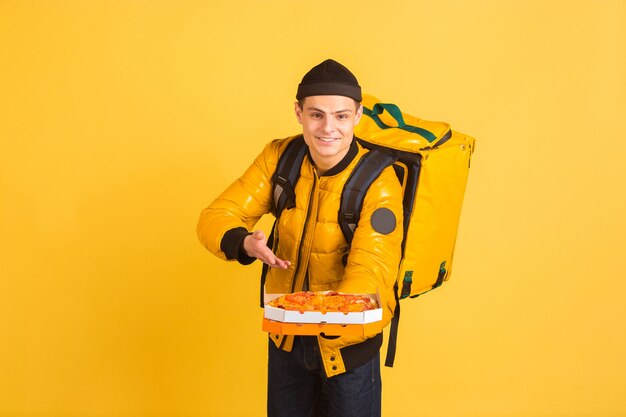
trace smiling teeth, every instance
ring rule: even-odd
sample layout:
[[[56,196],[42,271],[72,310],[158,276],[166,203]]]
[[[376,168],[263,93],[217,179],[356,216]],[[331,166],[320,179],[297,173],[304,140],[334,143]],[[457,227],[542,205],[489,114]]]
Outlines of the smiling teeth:
[[[318,137],[318,139],[319,139],[326,142],[331,142],[335,140],[335,138],[328,138],[322,137]]]

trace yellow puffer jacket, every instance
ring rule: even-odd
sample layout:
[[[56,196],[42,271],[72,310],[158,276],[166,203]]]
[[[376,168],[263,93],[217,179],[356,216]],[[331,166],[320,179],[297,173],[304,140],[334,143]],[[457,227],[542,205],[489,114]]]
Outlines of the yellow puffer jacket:
[[[333,290],[348,293],[380,293],[383,310],[383,319],[379,327],[364,337],[346,336],[335,338],[318,336],[321,355],[327,376],[337,375],[360,364],[359,359],[349,359],[347,355],[358,350],[357,344],[371,342],[377,337],[376,354],[382,339],[380,332],[390,321],[395,305],[393,289],[401,254],[402,226],[402,188],[392,168],[388,167],[372,185],[365,197],[359,222],[349,249],[338,223],[338,214],[342,189],[350,174],[366,151],[354,140],[348,153],[340,163],[322,176],[318,175],[308,155],[304,158],[300,177],[295,187],[296,207],[283,210],[277,225],[274,251],[279,258],[292,261],[288,270],[270,268],[266,281],[267,293],[288,293],[302,290],[306,276],[311,291]],[[241,253],[241,242],[261,217],[270,212],[273,202],[271,178],[279,159],[286,146],[295,136],[270,142],[243,175],[228,188],[208,207],[201,214],[197,230],[200,241],[215,255],[226,260],[236,259],[245,264],[254,260]],[[377,232],[371,224],[372,213],[379,208],[387,208],[395,215],[396,227],[392,232],[385,234]],[[277,347],[290,351],[293,343],[293,336],[270,335]],[[342,257],[349,251],[346,266],[342,264]]]

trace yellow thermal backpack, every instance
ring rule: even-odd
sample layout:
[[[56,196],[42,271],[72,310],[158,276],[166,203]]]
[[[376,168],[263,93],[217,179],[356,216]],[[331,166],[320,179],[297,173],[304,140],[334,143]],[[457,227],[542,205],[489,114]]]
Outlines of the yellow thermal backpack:
[[[449,279],[461,210],[472,153],[475,145],[474,138],[452,130],[447,123],[426,121],[402,112],[395,104],[381,102],[373,96],[363,95],[364,114],[354,132],[364,147],[391,155],[396,172],[402,183],[404,195],[404,236],[402,244],[402,258],[396,281],[396,296],[398,300],[416,297],[439,286]],[[401,305],[398,301],[391,324],[386,366],[393,366]]]
[[[439,286],[449,279],[463,198],[475,140],[471,137],[452,130],[447,123],[426,121],[402,112],[395,104],[381,102],[373,96],[363,95],[363,115],[355,130],[355,136],[361,145],[371,150],[361,158],[343,188],[338,216],[339,224],[347,242],[351,243],[365,196],[369,187],[388,166],[392,164],[403,187],[404,233],[402,245],[402,258],[395,285],[397,301],[416,297]],[[277,219],[284,208],[289,208],[295,204],[294,188],[300,172],[299,168],[306,153],[306,146],[300,137],[290,143],[280,157],[273,177],[274,213]],[[387,356],[385,366],[392,366],[394,360],[401,304],[397,302],[391,325]],[[265,264],[262,276],[262,286],[267,270]]]

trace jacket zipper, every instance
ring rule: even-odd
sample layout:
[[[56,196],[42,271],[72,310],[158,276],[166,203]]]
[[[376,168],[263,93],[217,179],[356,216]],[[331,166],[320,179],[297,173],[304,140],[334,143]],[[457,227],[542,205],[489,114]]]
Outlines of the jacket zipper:
[[[293,277],[291,289],[291,293],[295,293],[295,287],[299,272],[300,272],[302,264],[304,264],[303,247],[303,243],[305,240],[307,228],[311,215],[313,202],[313,198],[316,190],[317,182],[317,175],[314,170],[314,179],[313,186],[310,192],[306,218],[303,227],[302,237],[299,244],[298,249],[298,258],[295,272]],[[279,345],[279,349],[282,349],[287,339],[287,336],[283,336],[281,341]]]
[[[314,180],[309,199],[307,211],[307,215],[303,227],[303,232],[298,249],[298,263],[294,274],[294,278],[292,282],[291,293],[295,293],[296,282],[301,269],[305,259],[303,251],[303,245],[305,241],[306,234],[309,221],[311,217],[312,207],[317,184],[317,175],[314,170]]]

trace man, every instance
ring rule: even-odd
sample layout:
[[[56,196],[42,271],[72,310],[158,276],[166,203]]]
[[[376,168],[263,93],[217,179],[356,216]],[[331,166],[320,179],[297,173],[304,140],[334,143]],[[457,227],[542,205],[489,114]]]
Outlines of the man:
[[[352,243],[348,246],[338,224],[339,203],[344,184],[362,156],[368,152],[354,138],[354,129],[362,116],[361,89],[355,76],[344,66],[333,60],[326,60],[309,71],[303,78],[296,95],[295,111],[308,152],[300,168],[300,177],[295,187],[295,207],[283,210],[276,225],[273,249],[268,247],[266,233],[252,229],[261,216],[271,211],[273,200],[271,179],[281,154],[296,136],[270,142],[245,173],[201,213],[197,231],[200,241],[218,257],[247,264],[259,259],[270,267],[266,279],[267,293],[287,293],[305,290],[317,291],[332,290],[346,293],[365,294],[380,293],[384,318],[378,329],[364,336],[293,336],[269,335],[268,371],[268,415],[293,417],[317,415],[340,416],[379,416],[381,407],[381,387],[379,350],[382,343],[382,328],[388,324],[395,306],[393,288],[400,259],[402,234],[402,193],[401,186],[392,168],[387,168],[368,190]]]

